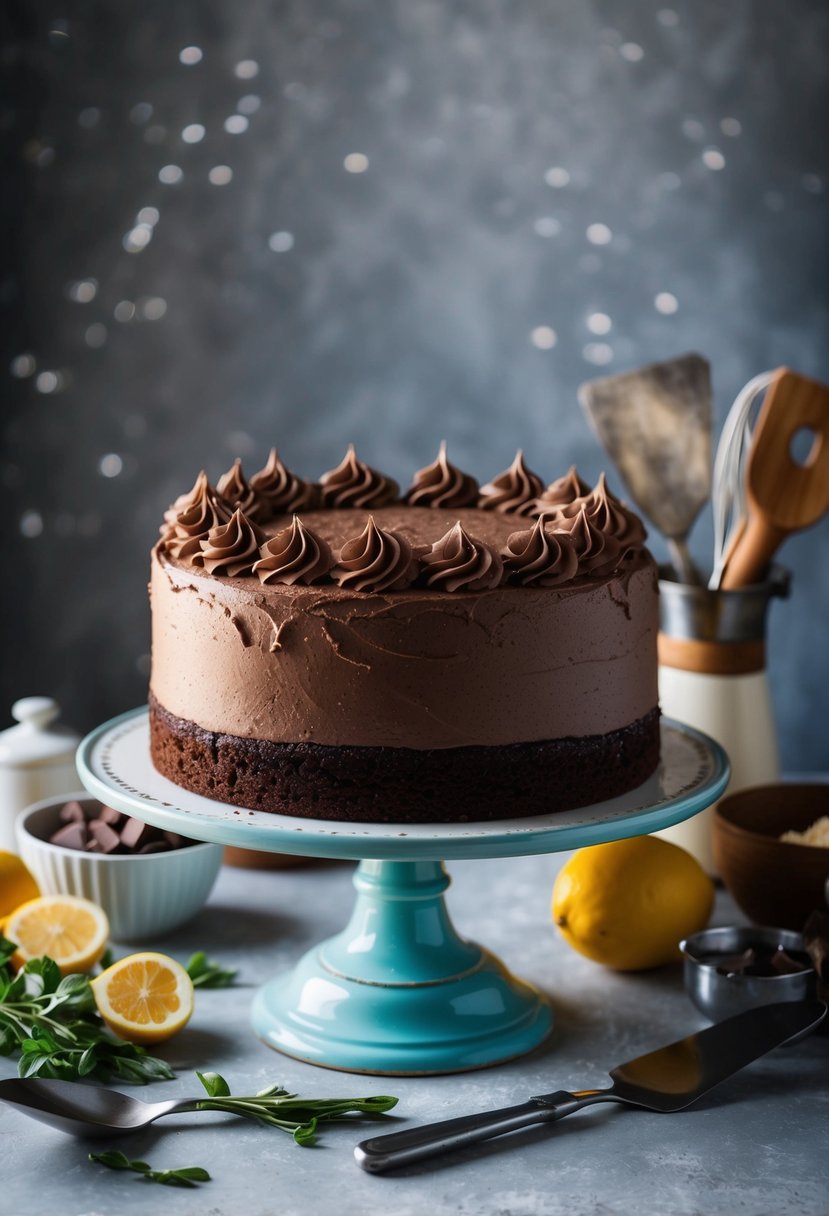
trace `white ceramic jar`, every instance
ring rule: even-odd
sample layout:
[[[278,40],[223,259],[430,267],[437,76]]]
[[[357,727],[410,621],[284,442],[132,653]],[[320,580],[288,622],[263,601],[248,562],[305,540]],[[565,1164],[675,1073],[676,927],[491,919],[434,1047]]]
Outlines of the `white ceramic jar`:
[[[0,733],[0,849],[17,852],[14,824],[19,812],[33,803],[78,787],[78,779],[75,764],[75,754],[80,738],[75,732],[56,723],[61,710],[55,699],[43,696],[31,696],[15,701],[11,711],[18,724]]]
[[[766,668],[765,645],[767,611],[772,598],[788,596],[789,573],[773,566],[765,583],[732,591],[713,591],[660,578],[659,695],[663,714],[697,728],[714,738],[727,752],[732,767],[728,793],[754,785],[772,784],[779,780],[779,750]],[[690,851],[711,875],[716,875],[712,845],[713,806],[675,826],[656,834]]]

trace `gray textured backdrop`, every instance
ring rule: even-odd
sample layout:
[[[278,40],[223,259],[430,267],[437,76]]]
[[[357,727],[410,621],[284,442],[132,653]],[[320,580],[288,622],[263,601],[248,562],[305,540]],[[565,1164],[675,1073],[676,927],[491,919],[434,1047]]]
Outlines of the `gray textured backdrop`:
[[[5,575],[0,717],[19,694],[53,692],[80,729],[144,700],[147,668],[146,554],[164,507],[205,465],[216,478],[239,453],[253,472],[274,442],[295,471],[312,477],[337,463],[351,439],[362,456],[406,483],[446,436],[453,460],[484,480],[507,465],[519,444],[540,474],[552,478],[574,461],[592,479],[605,462],[575,402],[581,380],[697,348],[713,363],[718,423],[744,380],[781,362],[827,380],[827,9],[822,0],[667,0],[296,0],[292,3],[144,0],[141,5],[38,2],[6,5],[3,15],[4,222],[14,238],[2,283]],[[787,768],[827,768],[829,525],[786,546],[794,597],[772,609],[771,672]],[[698,559],[710,562],[710,519],[704,518],[693,539]]]

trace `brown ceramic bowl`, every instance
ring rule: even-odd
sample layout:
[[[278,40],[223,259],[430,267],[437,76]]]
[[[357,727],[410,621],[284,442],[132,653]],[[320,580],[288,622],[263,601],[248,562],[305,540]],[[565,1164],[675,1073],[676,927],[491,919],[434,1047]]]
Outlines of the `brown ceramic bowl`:
[[[829,848],[783,842],[778,837],[788,830],[802,831],[821,817],[829,815],[829,784],[782,784],[747,788],[722,799],[715,810],[713,818],[713,852],[717,870],[740,909],[755,923],[801,931],[812,910],[826,908],[825,888],[829,873]]]

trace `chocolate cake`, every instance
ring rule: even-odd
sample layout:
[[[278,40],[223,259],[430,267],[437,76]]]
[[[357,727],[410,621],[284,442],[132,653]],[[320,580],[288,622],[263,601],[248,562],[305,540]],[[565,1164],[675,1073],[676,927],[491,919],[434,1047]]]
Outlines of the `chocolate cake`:
[[[224,803],[295,816],[364,822],[484,821],[560,811],[616,796],[644,782],[659,762],[656,658],[657,575],[640,520],[608,491],[603,475],[593,490],[572,470],[547,487],[518,454],[509,469],[484,486],[449,463],[444,446],[434,464],[418,472],[406,494],[350,451],[340,466],[309,484],[288,471],[273,450],[263,470],[246,479],[239,460],[213,487],[202,472],[191,492],[171,505],[152,557],[151,749],[154,767],[179,785]]]

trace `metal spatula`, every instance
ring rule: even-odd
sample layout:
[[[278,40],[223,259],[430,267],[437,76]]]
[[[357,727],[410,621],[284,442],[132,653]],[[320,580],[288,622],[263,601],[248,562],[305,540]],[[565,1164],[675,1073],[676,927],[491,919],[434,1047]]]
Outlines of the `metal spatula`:
[[[710,364],[698,354],[688,354],[631,372],[587,382],[579,387],[579,399],[599,439],[618,468],[636,506],[666,538],[681,582],[699,584],[702,580],[688,552],[687,537],[696,518],[709,497],[711,488],[711,395]]]
[[[714,1087],[765,1053],[821,1024],[827,1008],[820,1000],[811,999],[750,1009],[678,1041],[620,1065],[611,1071],[611,1087],[571,1092],[562,1090],[536,1097],[519,1105],[457,1118],[365,1140],[354,1149],[357,1162],[368,1172],[380,1172],[538,1123],[555,1121],[593,1104],[611,1102],[668,1114],[685,1109]]]

